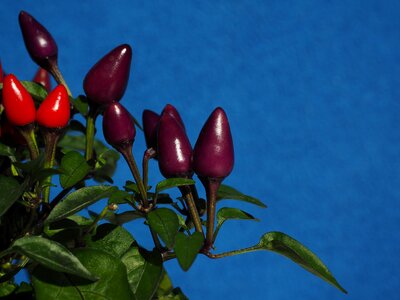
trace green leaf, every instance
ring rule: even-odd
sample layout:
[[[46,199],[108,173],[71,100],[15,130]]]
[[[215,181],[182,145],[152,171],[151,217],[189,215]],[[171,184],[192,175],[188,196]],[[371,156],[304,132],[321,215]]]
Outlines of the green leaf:
[[[16,285],[12,283],[7,282],[4,282],[0,283],[0,298],[2,298],[8,296],[15,291],[16,287]]]
[[[41,102],[45,99],[48,94],[47,90],[40,84],[39,84],[35,82],[25,81],[21,81],[21,83],[31,95],[34,100]]]
[[[91,186],[89,187],[84,187],[78,190],[67,195],[62,202],[58,203],[53,209],[49,215],[45,222],[50,223],[67,217],[71,215],[96,202],[101,199],[110,197],[111,194],[115,192],[118,188],[111,186]]]
[[[62,173],[62,171],[57,169],[49,168],[45,168],[40,170],[31,176],[31,181],[42,181],[48,178],[49,176],[58,175]],[[47,184],[49,184],[48,181]]]
[[[52,271],[43,267],[39,267],[34,270],[32,278],[35,294],[37,300],[60,299],[76,299],[95,300],[99,299],[112,300],[116,299],[121,300],[129,300],[136,299],[132,293],[127,278],[126,268],[120,260],[103,251],[96,249],[84,248],[86,249],[77,249],[73,251],[76,256],[89,271],[99,277],[99,280],[95,282],[90,282],[75,276]]]
[[[5,177],[7,176],[0,175],[0,216],[2,216],[14,203],[16,201],[20,198],[24,191],[27,185],[26,181],[24,183],[20,185],[17,180],[12,177]]]
[[[250,220],[259,221],[259,220],[253,217],[253,216],[246,212],[236,208],[231,208],[225,207],[220,209],[217,213],[217,227],[215,232],[214,233],[213,242],[216,238],[220,229],[224,223],[226,221],[231,219],[244,220]]]
[[[246,202],[251,203],[260,207],[266,208],[267,207],[264,203],[257,199],[253,197],[246,195],[231,187],[226,185],[221,184],[221,185],[218,191],[217,200],[218,201],[225,199],[240,200]]]
[[[183,232],[179,232],[176,237],[175,242],[174,250],[176,254],[179,264],[184,271],[188,270],[196,258],[199,251],[203,245],[204,241],[203,235],[199,232],[195,232],[190,236],[185,235]]]
[[[131,201],[132,196],[127,192],[126,191],[118,190],[110,196],[108,203],[111,204],[111,203],[118,204],[125,204],[133,201]]]
[[[92,248],[103,250],[114,256],[119,257],[126,253],[135,240],[128,231],[123,228],[123,227],[108,223],[106,223],[97,227],[95,235],[90,238],[87,242],[87,247]]]
[[[111,149],[105,148],[106,150],[105,151],[101,150],[95,150],[98,155],[98,160],[95,167],[94,178],[96,181],[103,182],[103,178],[112,178],[115,172],[120,155],[119,153]],[[99,144],[95,140],[95,149],[99,149],[100,148],[96,148]]]
[[[86,129],[85,125],[84,125],[79,121],[74,119],[70,121],[67,127],[67,130],[75,131],[79,132],[83,134],[86,134]]]
[[[32,294],[33,290],[31,285],[25,282],[21,282],[20,286],[17,287],[17,289],[14,294],[16,296],[15,299],[25,300],[32,299],[34,299],[33,298]]]
[[[9,157],[12,162],[14,162],[16,161],[15,154],[14,150],[8,146],[1,143],[0,144],[0,156],[4,156]]]
[[[14,163],[14,165],[26,173],[34,177],[36,173],[40,172],[43,168],[44,162],[44,153],[42,153],[34,160],[32,160],[25,163],[17,162]]]
[[[130,191],[136,193],[136,194],[140,194],[139,188],[138,188],[137,184],[133,182],[128,180],[129,181],[126,181],[124,188],[126,191]]]
[[[148,215],[148,222],[152,229],[160,236],[161,240],[165,243],[168,248],[172,248],[175,241],[175,237],[178,231],[179,227],[179,221],[177,216],[175,212],[169,209],[165,208],[160,208],[150,212]]]
[[[88,102],[86,97],[83,95],[79,95],[74,101],[73,99],[73,104],[76,109],[77,110],[78,110],[81,115],[86,116],[88,112],[89,108]]]
[[[107,215],[106,214],[106,219],[110,221],[112,223],[117,225],[121,225],[126,223],[137,219],[144,218],[144,215],[136,211],[128,211],[118,214],[113,213],[115,214],[111,217],[109,219]]]
[[[135,295],[137,299],[144,300],[151,300],[156,291],[162,278],[163,274],[162,260],[160,254],[156,252],[149,252],[148,250],[136,248],[131,249],[121,258],[126,267],[128,276],[128,280],[132,291]]]
[[[60,182],[61,186],[65,189],[73,186],[85,178],[85,177],[89,172],[91,168],[87,163],[84,157],[78,152],[74,151],[70,151],[62,157],[60,169],[62,170],[62,174],[60,176]]]
[[[164,271],[164,273],[156,293],[156,299],[163,300],[171,299],[176,300],[188,300],[188,299],[183,293],[180,288],[173,288],[172,282],[171,281],[167,273],[167,272]]]
[[[169,178],[158,183],[156,187],[156,193],[160,193],[162,191],[175,187],[190,185],[194,185],[195,183],[195,181],[191,179],[185,178]]]
[[[336,280],[321,260],[312,252],[298,241],[283,233],[279,232],[270,232],[263,235],[259,243],[256,247],[263,249],[272,251],[287,257],[305,269],[331,284],[346,294],[347,292]]]
[[[15,241],[11,247],[10,252],[17,252],[50,269],[57,271],[75,275],[91,280],[96,280],[97,278],[90,273],[82,264],[77,257],[76,257],[66,248],[57,242],[38,236],[26,236]]]
[[[58,146],[64,149],[64,153],[72,150],[80,151],[84,151],[85,149],[85,139],[86,141],[85,135],[75,135],[65,134],[60,140],[58,144]]]

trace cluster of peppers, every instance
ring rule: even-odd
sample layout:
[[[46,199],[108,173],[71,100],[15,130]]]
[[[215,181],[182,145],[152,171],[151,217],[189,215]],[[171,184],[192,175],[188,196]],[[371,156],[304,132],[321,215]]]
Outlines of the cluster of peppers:
[[[234,162],[234,153],[231,133],[227,116],[223,109],[219,107],[214,110],[204,125],[193,149],[187,136],[185,126],[177,110],[170,104],[166,105],[160,115],[150,110],[145,110],[142,116],[143,126],[147,147],[143,159],[143,172],[141,176],[132,152],[136,132],[134,119],[124,106],[119,103],[124,94],[129,79],[132,51],[130,45],[124,44],[115,48],[98,61],[89,71],[84,79],[83,86],[89,106],[86,130],[86,151],[85,156],[88,161],[93,158],[93,140],[95,132],[94,125],[98,115],[103,114],[103,133],[107,142],[123,155],[131,170],[140,194],[138,209],[146,214],[157,207],[155,201],[147,197],[148,185],[148,161],[153,158],[157,160],[161,174],[167,178],[191,178],[195,172],[205,187],[207,198],[207,215],[206,234],[204,234],[200,217],[204,212],[204,206],[194,185],[181,186],[180,189],[189,211],[189,217],[198,233],[203,234],[205,240],[202,252],[207,253],[212,248],[217,192],[222,181],[231,173]],[[41,67],[33,80],[42,84],[50,93],[37,109],[31,96],[24,87],[12,73],[3,78],[2,71],[0,77],[3,81],[2,103],[8,123],[22,135],[30,152],[31,159],[38,158],[39,151],[35,135],[36,123],[42,132],[45,148],[45,168],[53,168],[56,145],[74,112],[74,103],[70,100],[71,93],[62,76],[57,64],[58,52],[57,45],[49,32],[27,12],[20,12],[19,21],[26,47],[31,57]],[[44,186],[42,202],[49,203],[50,184]],[[54,90],[50,91],[50,81],[49,72],[59,84]],[[52,180],[49,176],[48,183]]]

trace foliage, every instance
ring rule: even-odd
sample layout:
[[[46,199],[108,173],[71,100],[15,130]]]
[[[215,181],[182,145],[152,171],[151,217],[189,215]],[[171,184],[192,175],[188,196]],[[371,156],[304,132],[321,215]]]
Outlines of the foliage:
[[[268,250],[282,255],[346,293],[321,260],[301,243],[283,233],[277,232],[267,232],[255,246],[217,254],[213,253],[212,247],[223,224],[229,220],[258,220],[242,209],[223,207],[215,215],[204,212],[211,199],[206,202],[198,197],[196,181],[187,177],[169,178],[157,183],[152,183],[153,189],[147,182],[147,164],[152,155],[144,157],[142,176],[131,159],[126,159],[133,173],[134,181],[127,181],[121,190],[112,178],[121,154],[91,136],[93,122],[100,111],[95,111],[84,96],[71,97],[72,117],[68,126],[59,131],[52,164],[48,160],[47,145],[49,141],[36,125],[33,133],[36,138],[40,155],[34,158],[29,144],[21,144],[7,136],[0,136],[0,276],[0,297],[36,299],[188,299],[179,288],[174,288],[164,267],[165,261],[175,258],[185,272],[189,269],[199,254],[215,259],[258,250]],[[121,225],[141,218],[154,240],[154,249],[146,249]],[[263,208],[267,207],[263,202],[226,185],[220,185],[215,200],[237,200]],[[47,91],[39,84],[23,80],[23,84],[38,106],[47,96]],[[81,217],[82,210],[103,199],[109,202],[99,214],[89,210],[91,218]],[[29,272],[31,281],[27,283],[16,284],[14,278],[22,269]],[[59,192],[53,199],[46,200],[45,193],[56,184]],[[216,229],[204,236],[203,225],[213,223],[215,218]],[[167,192],[171,189],[179,189],[183,195],[175,200]],[[126,158],[126,149],[115,147]],[[5,118],[4,109],[0,106],[0,118]],[[204,240],[211,236],[211,245],[207,245]],[[54,76],[59,83],[65,84],[60,77]],[[115,212],[120,208],[124,209],[122,213]],[[82,118],[86,120],[86,125],[81,123]],[[22,132],[25,128],[16,128]]]

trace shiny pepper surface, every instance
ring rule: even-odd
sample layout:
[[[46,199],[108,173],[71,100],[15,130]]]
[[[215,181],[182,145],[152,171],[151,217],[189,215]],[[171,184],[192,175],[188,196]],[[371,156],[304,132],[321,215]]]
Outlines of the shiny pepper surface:
[[[34,61],[40,66],[48,70],[51,64],[57,63],[58,49],[57,45],[55,41],[51,35],[43,25],[38,22],[35,18],[25,11],[21,11],[19,15],[19,22],[25,44],[26,47],[33,61]]]
[[[209,117],[202,129],[194,148],[193,157],[193,167],[196,174],[200,177],[219,179],[222,179],[228,176],[232,171],[234,163],[234,151],[232,138],[229,124],[227,116],[223,108],[217,107]]]
[[[132,55],[132,49],[128,44],[124,44],[115,48],[98,61],[89,71],[85,77],[83,85],[84,90],[88,98],[89,103],[100,105],[107,105],[113,102],[117,102],[121,99],[125,92],[129,78]]]
[[[30,124],[34,122],[36,118],[36,111],[35,107],[34,102],[31,96],[17,78],[14,74],[10,74],[4,77],[3,88],[3,104],[5,111],[7,117],[10,123],[16,126],[24,126]]]
[[[34,77],[32,81],[42,85],[46,90],[48,92],[52,91],[51,90],[51,83],[50,74],[44,69],[40,67],[39,68]]]
[[[117,103],[112,103],[104,110],[103,115],[103,133],[105,138],[107,142],[119,151],[132,146],[135,138],[136,132],[133,119],[131,115],[121,104]]]
[[[45,99],[40,106],[37,113],[37,122],[40,126],[48,128],[61,128],[65,127],[68,123],[70,118],[70,104],[68,94],[64,86],[59,84]]]

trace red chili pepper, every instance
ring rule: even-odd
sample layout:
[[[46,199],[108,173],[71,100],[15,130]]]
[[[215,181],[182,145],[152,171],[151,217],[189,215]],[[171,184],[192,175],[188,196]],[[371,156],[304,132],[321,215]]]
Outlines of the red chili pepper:
[[[3,104],[5,111],[7,117],[11,124],[18,126],[24,126],[30,124],[34,122],[36,117],[36,111],[35,107],[34,102],[31,96],[19,81],[12,73],[4,77],[3,88]]]
[[[70,104],[68,94],[65,87],[62,85],[58,85],[45,99],[41,104],[37,112],[37,121],[39,125],[48,128],[61,128],[65,127],[68,123],[70,118]]]
[[[3,83],[3,73],[1,61],[0,62],[0,83]]]
[[[48,72],[44,69],[40,67],[39,67],[32,81],[42,85],[49,93],[51,90],[51,85],[50,76]]]

